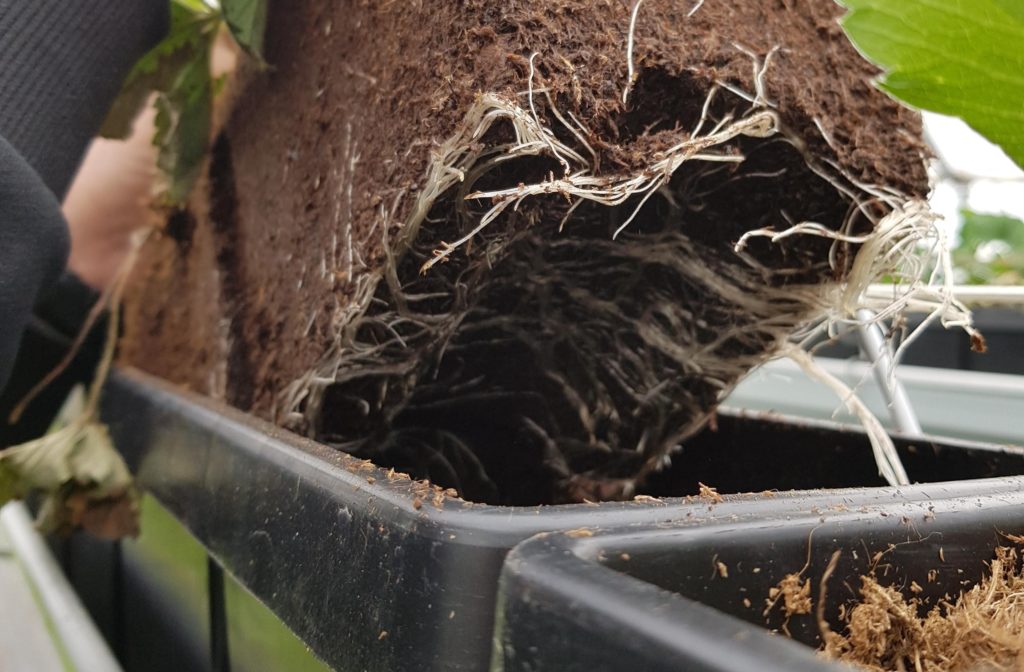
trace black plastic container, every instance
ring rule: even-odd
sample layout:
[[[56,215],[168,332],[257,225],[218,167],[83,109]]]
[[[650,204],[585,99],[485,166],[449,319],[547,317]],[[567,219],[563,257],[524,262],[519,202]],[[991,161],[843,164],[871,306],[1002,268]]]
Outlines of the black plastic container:
[[[87,601],[129,672],[147,669],[144,652],[157,646],[170,656],[160,669],[243,670],[228,652],[228,639],[245,631],[225,606],[224,585],[235,580],[258,598],[320,658],[337,670],[485,670],[492,660],[499,578],[507,554],[515,545],[541,533],[581,531],[565,540],[651,528],[710,530],[745,537],[744,526],[786,528],[786,519],[813,520],[828,503],[854,508],[953,497],[961,486],[939,485],[883,489],[864,434],[827,423],[799,423],[772,416],[719,416],[718,429],[694,438],[652,486],[652,494],[696,493],[698,480],[727,492],[827,488],[843,490],[731,497],[717,505],[696,497],[585,505],[511,508],[474,504],[444,496],[427,486],[304,439],[204,398],[187,395],[141,373],[121,372],[104,392],[103,415],[140,483],[184,529],[163,547],[142,552],[129,544],[101,546],[78,539],[61,550],[70,574],[98,598]],[[1007,475],[1024,472],[1024,450],[922,439],[896,441],[911,477],[925,482],[997,476],[965,487],[1014,490],[1021,482]],[[573,646],[594,643],[614,647],[656,632],[623,630],[619,640],[583,619],[562,625],[575,629]],[[621,596],[623,611],[649,611],[658,604],[650,596],[663,590],[582,559],[592,569],[631,581],[636,592]],[[168,556],[198,539],[200,568],[180,576],[152,557]],[[516,643],[508,600],[499,612],[499,630]],[[193,612],[167,602],[192,593]],[[713,581],[708,559],[693,581]],[[697,637],[685,644],[697,652],[708,645]],[[743,656],[761,661],[760,643]],[[808,652],[792,643],[798,659]],[[795,571],[788,558],[778,566]],[[205,648],[206,660],[195,659]]]
[[[284,431],[219,404],[182,394],[142,374],[122,371],[107,388],[104,413],[114,437],[144,487],[204,546],[215,562],[264,603],[324,661],[340,670],[483,670],[491,662],[499,575],[509,549],[541,532],[580,530],[582,536],[658,526],[729,533],[742,541],[751,529],[768,526],[759,541],[767,548],[775,528],[788,531],[787,519],[813,521],[827,502],[854,508],[953,497],[961,486],[927,485],[895,490],[881,486],[864,434],[823,423],[794,423],[771,417],[720,416],[717,430],[693,440],[652,487],[655,494],[696,492],[698,480],[719,487],[722,492],[838,486],[843,490],[738,496],[718,505],[693,497],[595,505],[511,508],[471,504]],[[913,479],[943,481],[1024,473],[1024,451],[1014,448],[922,440],[896,441]],[[226,648],[223,601],[217,572],[209,572],[206,626],[209,636],[180,647],[183,652],[209,646],[211,670],[233,669]],[[126,577],[136,582],[141,565],[114,546],[114,593],[131,603]],[[570,623],[580,642],[614,647],[639,637],[626,629],[620,642],[582,618]],[[630,580],[636,592],[621,597],[634,610],[651,610],[650,591],[663,591],[614,570],[582,561],[586,566]],[[963,487],[1016,491],[1020,480],[1001,478]],[[509,601],[501,609],[504,636],[517,643]],[[115,613],[115,631],[126,632],[140,617]],[[711,563],[705,559],[693,585],[711,581]],[[779,566],[794,572],[790,560],[781,557]],[[760,661],[759,643],[747,655]],[[736,565],[739,555],[721,560]]]
[[[922,590],[918,597],[934,600],[948,594],[953,596],[979,580],[1004,535],[1024,531],[1024,479],[1015,478],[913,487],[899,492],[880,490],[875,498],[851,497],[843,491],[812,493],[781,503],[775,510],[722,516],[738,502],[707,506],[714,519],[692,520],[649,529],[608,532],[582,531],[545,535],[522,544],[510,553],[503,573],[493,669],[571,672],[618,670],[792,671],[849,669],[819,659],[812,651],[821,643],[815,613],[792,616],[786,625],[794,639],[768,633],[785,621],[780,608],[765,612],[769,590],[788,574],[802,571],[816,605],[821,593],[821,578],[835,550],[842,552],[827,585],[824,617],[839,630],[838,605],[855,599],[861,576],[873,570],[880,583],[905,588],[915,581]],[[798,498],[805,510],[785,512]]]

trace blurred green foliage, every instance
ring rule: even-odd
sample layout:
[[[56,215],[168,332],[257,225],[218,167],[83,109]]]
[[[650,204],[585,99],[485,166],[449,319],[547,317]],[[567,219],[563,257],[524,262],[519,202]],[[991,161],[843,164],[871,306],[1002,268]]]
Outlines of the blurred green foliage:
[[[1005,285],[1024,284],[1024,222],[1016,218],[1003,215],[980,214],[969,210],[961,210],[963,225],[960,232],[960,242],[953,252],[953,265],[963,277],[957,277],[957,282],[963,284],[992,284]]]

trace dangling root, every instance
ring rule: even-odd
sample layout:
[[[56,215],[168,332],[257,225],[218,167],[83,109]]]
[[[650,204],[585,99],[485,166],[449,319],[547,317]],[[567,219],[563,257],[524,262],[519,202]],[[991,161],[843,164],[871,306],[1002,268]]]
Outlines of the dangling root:
[[[19,498],[34,492],[42,497],[37,522],[44,531],[66,534],[82,527],[101,537],[116,539],[138,533],[138,494],[127,466],[111,442],[105,425],[100,421],[99,402],[113,364],[119,332],[121,300],[141,247],[152,231],[148,228],[134,234],[130,250],[75,341],[73,351],[83,342],[87,333],[104,310],[109,310],[103,350],[87,394],[76,388],[68,398],[52,430],[42,437],[0,451],[0,468],[10,479],[0,497],[0,506],[9,498]],[[35,389],[19,405],[19,412],[32,401]],[[55,374],[44,379],[47,383],[60,372],[63,362]]]
[[[856,395],[854,391],[818,365],[807,351],[793,344],[788,344],[779,352],[799,365],[810,378],[820,381],[834,391],[844,402],[850,411],[861,420],[871,444],[876,463],[879,467],[882,476],[892,485],[902,485],[909,484],[909,480],[891,439],[878,419]]]
[[[856,236],[839,233],[813,222],[800,223],[779,232],[769,229],[750,231],[737,242],[735,249],[740,252],[751,238],[767,237],[774,243],[795,235],[817,236],[860,246],[846,281],[837,294],[821,306],[822,314],[817,324],[803,332],[824,330],[831,336],[837,336],[840,330],[863,326],[864,322],[857,316],[860,309],[866,308],[873,314],[870,323],[900,323],[907,312],[923,312],[929,315],[901,341],[885,374],[891,380],[895,375],[895,369],[907,348],[937,319],[946,328],[962,328],[969,334],[976,349],[984,350],[984,340],[973,324],[971,311],[954,296],[950,257],[943,230],[936,225],[938,217],[925,202],[917,200],[902,203],[890,198],[887,204],[891,209],[870,234]],[[798,364],[808,376],[829,386],[847,407],[861,420],[869,439],[881,474],[892,486],[910,483],[892,442],[877,418],[857,396],[856,392],[826,372],[800,346],[788,345],[780,353]],[[883,299],[868,292],[873,282],[886,275],[894,278],[891,295]]]

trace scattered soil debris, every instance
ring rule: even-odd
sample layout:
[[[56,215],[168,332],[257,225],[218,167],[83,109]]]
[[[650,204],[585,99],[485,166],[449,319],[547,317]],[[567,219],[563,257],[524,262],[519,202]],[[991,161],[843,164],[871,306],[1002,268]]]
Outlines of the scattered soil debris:
[[[787,575],[774,587],[769,590],[766,609],[763,613],[766,618],[781,600],[783,612],[787,619],[795,615],[810,614],[812,609],[812,603],[810,594],[811,588],[810,581],[804,578],[798,573],[792,573]]]
[[[930,608],[918,597],[908,597],[892,586],[881,585],[874,576],[862,576],[858,603],[841,616],[846,625],[842,633],[832,631],[822,619],[823,655],[874,672],[901,672],[909,670],[924,672],[968,672],[980,670],[1020,670],[1024,659],[1024,573],[1018,548],[998,547],[989,566],[989,573],[978,583],[955,599],[946,597]],[[923,590],[917,583],[911,583],[908,590],[915,595]]]
[[[595,534],[592,530],[585,528],[577,528],[579,529],[570,530],[565,532],[566,536],[573,538],[584,538],[591,537]]]
[[[699,497],[704,500],[714,504],[722,503],[724,499],[718,492],[716,488],[708,486],[703,483],[698,483],[699,489]]]

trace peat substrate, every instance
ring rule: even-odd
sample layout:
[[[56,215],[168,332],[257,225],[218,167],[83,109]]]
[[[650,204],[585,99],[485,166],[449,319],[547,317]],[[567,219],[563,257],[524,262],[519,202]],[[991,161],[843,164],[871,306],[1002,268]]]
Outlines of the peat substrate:
[[[626,498],[649,489],[670,462],[685,463],[688,443],[704,428],[721,398],[747,371],[784,348],[792,336],[850,309],[844,283],[889,272],[896,247],[932,224],[920,200],[928,190],[919,118],[871,87],[876,70],[856,53],[836,24],[841,9],[831,0],[752,0],[742,3],[631,2],[470,0],[458,3],[301,1],[271,4],[265,71],[240,73],[232,111],[218,133],[205,175],[189,202],[145,248],[126,302],[125,361],[345,451],[454,489],[467,500],[515,505]],[[695,479],[686,479],[678,494],[695,491]]]
[[[984,670],[1019,670],[1024,660],[1024,578],[1019,547],[999,546],[987,567],[987,572],[976,584],[935,599],[920,597],[926,589],[915,582],[897,587],[874,573],[861,576],[856,598],[840,608],[839,624],[829,624],[818,609],[817,616],[822,644],[820,651],[823,656],[867,670],[882,672],[968,672]],[[784,578],[769,596],[769,610],[776,605],[788,616],[811,613],[815,606],[811,598],[810,582],[795,573]],[[821,590],[836,589],[827,570],[821,581]],[[825,600],[821,591],[815,599]],[[935,573],[928,573],[932,581]]]

